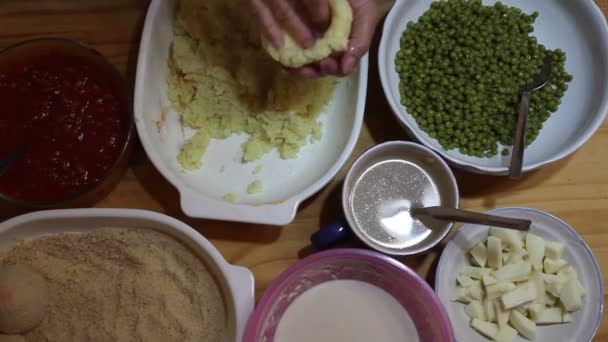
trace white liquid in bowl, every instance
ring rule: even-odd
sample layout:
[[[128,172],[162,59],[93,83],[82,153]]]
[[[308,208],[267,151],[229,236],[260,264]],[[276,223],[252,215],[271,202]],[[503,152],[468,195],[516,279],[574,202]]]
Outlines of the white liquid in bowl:
[[[301,294],[287,309],[280,321],[273,342],[396,342],[420,342],[413,320],[397,300],[380,288],[360,281],[350,280],[334,280],[316,286]]]

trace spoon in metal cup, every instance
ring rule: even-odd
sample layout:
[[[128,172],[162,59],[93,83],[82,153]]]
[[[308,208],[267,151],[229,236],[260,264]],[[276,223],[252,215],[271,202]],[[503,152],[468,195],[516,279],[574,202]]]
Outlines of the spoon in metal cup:
[[[436,207],[412,208],[410,209],[411,215],[420,218],[425,216],[440,220],[464,223],[478,224],[497,227],[507,228],[524,231],[528,231],[532,223],[531,220],[523,219],[511,218],[468,211],[450,207],[434,206]]]
[[[519,106],[517,123],[514,134],[514,139],[512,155],[509,170],[509,175],[511,179],[519,179],[522,175],[522,170],[524,151],[526,144],[526,137],[527,125],[531,95],[535,91],[540,89],[546,85],[550,79],[551,69],[551,57],[548,53],[544,59],[542,69],[535,77],[533,81],[522,89],[522,98]]]

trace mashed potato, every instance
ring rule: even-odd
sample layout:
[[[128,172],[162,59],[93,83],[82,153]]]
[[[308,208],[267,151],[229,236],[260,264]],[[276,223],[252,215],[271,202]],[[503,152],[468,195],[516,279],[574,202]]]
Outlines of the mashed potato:
[[[282,48],[278,49],[274,47],[265,39],[263,39],[263,46],[274,59],[286,66],[297,68],[307,64],[317,62],[331,55],[333,53],[347,50],[352,25],[353,15],[352,9],[348,0],[329,0],[332,12],[332,21],[325,34],[321,39],[317,40],[314,46],[308,49],[304,49],[299,46],[292,37],[286,34],[285,44]]]
[[[200,169],[205,151],[211,139],[224,139],[234,134],[247,133],[250,137],[243,147],[245,161],[257,160],[276,146],[284,159],[296,158],[302,146],[321,137],[321,125],[317,117],[331,99],[335,88],[335,79],[308,80],[284,71],[262,48],[259,33],[251,15],[240,1],[210,0],[181,0],[176,2],[175,35],[170,58],[169,96],[174,108],[182,113],[183,125],[199,131],[184,147],[177,159],[186,170]]]

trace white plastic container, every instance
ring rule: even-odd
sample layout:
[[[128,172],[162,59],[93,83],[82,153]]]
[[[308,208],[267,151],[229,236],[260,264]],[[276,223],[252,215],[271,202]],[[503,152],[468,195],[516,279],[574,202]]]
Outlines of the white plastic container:
[[[189,226],[173,218],[154,212],[138,210],[116,209],[75,209],[73,210],[63,210],[45,211],[28,214],[0,223],[0,250],[6,250],[20,240],[36,238],[45,235],[72,232],[88,232],[96,229],[112,227],[123,228],[144,228],[153,229],[171,236],[190,247],[213,272],[224,294],[228,316],[227,337],[225,342],[240,342],[249,317],[252,312],[255,300],[254,293],[254,279],[252,274],[248,269],[229,264],[211,243]]]
[[[368,63],[367,57],[363,58],[359,69],[349,77],[340,80],[332,102],[320,117],[323,127],[323,138],[318,142],[304,146],[297,159],[285,160],[280,158],[277,151],[271,152],[258,162],[244,164],[234,158],[241,153],[241,144],[248,138],[244,135],[231,137],[222,141],[212,141],[205,156],[203,169],[193,172],[184,172],[176,159],[187,136],[193,133],[183,129],[178,113],[168,110],[170,103],[167,97],[168,56],[173,38],[174,0],[153,0],[149,8],[140,46],[136,83],[134,111],[137,128],[141,142],[148,156],[159,171],[180,193],[181,207],[186,214],[192,217],[275,225],[284,225],[293,221],[299,204],[320,190],[336,176],[353,151],[362,126],[366,96]],[[258,179],[263,183],[264,193],[249,196],[246,190],[249,183]],[[222,198],[228,194],[234,194],[238,199],[236,204],[227,202]],[[263,164],[263,170],[254,176],[253,171],[259,164]],[[163,125],[158,125],[164,112],[166,118]]]

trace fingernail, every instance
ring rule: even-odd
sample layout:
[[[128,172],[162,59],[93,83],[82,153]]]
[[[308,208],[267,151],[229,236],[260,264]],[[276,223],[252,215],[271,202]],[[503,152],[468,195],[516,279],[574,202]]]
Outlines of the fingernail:
[[[356,60],[353,56],[349,55],[348,55],[344,58],[342,72],[345,74],[347,74],[351,72],[355,66]]]

